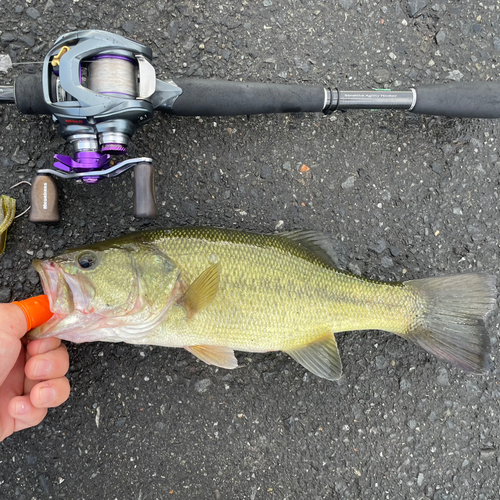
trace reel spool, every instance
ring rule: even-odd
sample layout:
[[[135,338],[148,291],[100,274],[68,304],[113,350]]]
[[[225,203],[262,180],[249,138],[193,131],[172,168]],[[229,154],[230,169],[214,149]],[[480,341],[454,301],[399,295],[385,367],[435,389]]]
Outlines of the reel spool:
[[[87,88],[98,93],[115,97],[132,99],[136,99],[138,95],[138,67],[136,62],[132,59],[125,56],[109,54],[96,56],[87,66]]]

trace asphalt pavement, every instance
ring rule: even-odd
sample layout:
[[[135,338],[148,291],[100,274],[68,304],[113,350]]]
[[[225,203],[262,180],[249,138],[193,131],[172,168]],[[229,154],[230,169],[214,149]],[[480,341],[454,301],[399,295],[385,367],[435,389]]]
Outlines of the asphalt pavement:
[[[0,445],[0,498],[21,500],[168,499],[323,499],[494,500],[499,498],[500,424],[497,315],[489,321],[493,355],[492,372],[486,376],[469,376],[393,335],[376,331],[337,334],[345,375],[337,384],[315,377],[283,353],[254,354],[237,353],[240,367],[232,372],[207,366],[183,350],[106,343],[70,344],[72,397],[35,428],[15,434]],[[0,301],[22,299],[43,292],[31,260],[56,255],[65,249],[147,228],[202,224],[264,232],[309,229],[330,232],[344,269],[377,280],[396,281],[469,271],[499,273],[499,121],[421,116],[402,111],[351,111],[346,113],[282,115],[227,118],[172,117],[159,114],[133,137],[128,156],[150,156],[155,162],[160,217],[152,222],[132,218],[132,181],[129,173],[93,186],[58,180],[61,222],[55,226],[34,225],[24,216],[16,220],[9,233],[6,251],[0,258]],[[492,1],[362,0],[276,0],[164,1],[14,0],[0,3],[0,54],[8,54],[16,65],[0,76],[0,84],[10,83],[19,73],[35,71],[58,35],[78,29],[101,29],[124,35],[152,47],[158,78],[196,77],[259,82],[317,84],[351,90],[382,88],[405,90],[417,85],[500,79],[500,3]],[[48,117],[23,116],[11,105],[0,109],[0,192],[17,198],[19,210],[29,206],[29,187],[8,188],[19,181],[32,179],[37,168],[51,166],[53,154],[72,152]]]

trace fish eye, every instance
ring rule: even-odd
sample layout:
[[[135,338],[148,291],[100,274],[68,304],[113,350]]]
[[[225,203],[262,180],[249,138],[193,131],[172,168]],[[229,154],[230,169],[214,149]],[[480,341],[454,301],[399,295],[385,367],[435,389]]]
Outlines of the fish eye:
[[[80,254],[77,259],[79,266],[83,269],[87,270],[96,267],[98,263],[98,259],[96,253],[87,251]]]

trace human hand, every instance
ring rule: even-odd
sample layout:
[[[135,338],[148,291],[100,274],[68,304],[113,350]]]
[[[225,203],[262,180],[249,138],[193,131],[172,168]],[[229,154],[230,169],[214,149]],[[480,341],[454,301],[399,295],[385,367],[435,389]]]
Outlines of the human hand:
[[[66,347],[56,338],[48,338],[31,341],[26,344],[21,339],[26,332],[27,324],[25,317],[21,309],[14,304],[0,304],[0,441],[17,431],[37,425],[46,417],[48,407],[56,407],[68,399],[70,391],[69,382],[65,376],[69,367],[69,358]]]

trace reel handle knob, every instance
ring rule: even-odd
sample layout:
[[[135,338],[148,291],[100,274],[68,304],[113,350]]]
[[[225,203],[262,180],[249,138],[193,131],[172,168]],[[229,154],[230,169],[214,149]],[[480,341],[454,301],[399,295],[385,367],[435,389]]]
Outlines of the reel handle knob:
[[[46,175],[38,175],[32,180],[31,193],[31,208],[29,218],[30,221],[36,223],[54,223],[59,222],[58,199],[58,193],[57,186],[53,177]]]
[[[134,167],[134,216],[137,218],[149,218],[153,219],[158,217],[158,210],[155,193],[154,176],[154,168],[151,163],[141,162]]]

